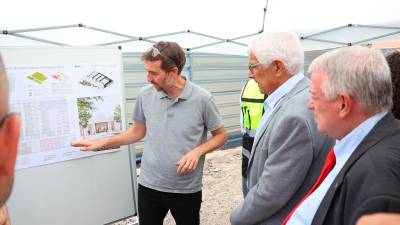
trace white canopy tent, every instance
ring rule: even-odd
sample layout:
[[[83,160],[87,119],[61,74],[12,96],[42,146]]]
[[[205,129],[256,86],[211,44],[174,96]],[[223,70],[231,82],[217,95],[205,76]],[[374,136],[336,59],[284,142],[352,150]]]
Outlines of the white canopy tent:
[[[143,1],[121,0],[106,1],[82,0],[55,1],[45,0],[28,1],[21,0],[3,1],[0,16],[0,48],[6,46],[121,46],[123,52],[124,74],[125,110],[126,118],[132,118],[133,107],[138,91],[146,82],[145,73],[140,56],[152,43],[161,40],[177,41],[188,52],[188,62],[183,72],[191,80],[212,92],[220,112],[225,127],[229,133],[228,145],[241,139],[239,121],[239,95],[241,88],[247,79],[247,44],[258,35],[264,31],[286,30],[296,33],[301,37],[304,47],[307,52],[306,66],[313,57],[328,49],[357,44],[372,44],[376,41],[400,40],[400,18],[397,11],[400,7],[400,0],[382,0],[378,2],[369,2],[358,0],[337,0],[333,1],[309,0],[302,1],[284,0],[203,0],[199,1],[187,0],[157,0]],[[134,151],[139,156],[143,148],[143,143],[137,143]],[[201,52],[212,53],[218,54],[201,54]]]
[[[372,44],[376,41],[400,40],[400,20],[396,11],[400,5],[399,0],[384,0],[366,3],[358,0],[338,0],[330,2],[317,0],[296,1],[282,0],[254,0],[250,2],[243,0],[194,1],[190,0],[148,1],[133,1],[115,0],[107,6],[100,2],[72,0],[55,4],[46,0],[38,0],[34,2],[25,2],[15,0],[6,3],[8,10],[0,14],[0,46],[52,46],[57,45],[84,46],[121,46],[123,52],[126,100],[128,106],[132,106],[139,88],[145,85],[145,71],[140,60],[141,52],[145,51],[154,42],[161,40],[176,41],[187,51],[188,60],[183,72],[189,79],[203,86],[212,92],[221,111],[221,115],[230,135],[229,141],[235,141],[239,135],[238,113],[237,106],[240,90],[247,78],[247,44],[263,31],[285,30],[295,32],[301,37],[306,53],[305,63],[306,69],[312,59],[329,49],[358,44]],[[127,118],[131,118],[132,109],[127,108],[126,112]],[[73,19],[83,23],[70,24]]]
[[[2,34],[0,38],[0,46],[75,45],[115,45],[122,46],[123,51],[143,52],[153,42],[160,40],[171,40],[180,43],[184,48],[193,52],[207,52],[240,55],[247,55],[247,44],[259,33],[263,31],[288,30],[296,33],[301,37],[306,51],[335,48],[355,44],[367,44],[375,41],[390,40],[400,40],[400,19],[396,11],[400,7],[400,2],[396,0],[383,0],[379,2],[368,2],[357,0],[320,1],[316,0],[297,1],[283,0],[254,0],[250,2],[242,0],[229,1],[225,0],[181,1],[177,0],[163,1],[133,1],[115,0],[112,5],[91,1],[75,1],[61,2],[56,4],[47,0],[40,0],[33,2],[16,0],[5,2],[7,10],[0,15]],[[74,19],[79,19],[83,24],[63,25],[59,24],[68,24]],[[348,26],[349,23],[362,24]]]

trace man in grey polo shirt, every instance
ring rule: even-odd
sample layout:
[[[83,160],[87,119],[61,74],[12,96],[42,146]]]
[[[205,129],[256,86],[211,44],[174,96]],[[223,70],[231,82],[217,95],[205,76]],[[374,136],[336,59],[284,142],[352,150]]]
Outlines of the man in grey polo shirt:
[[[133,114],[134,125],[123,132],[112,137],[97,141],[81,141],[73,142],[72,145],[86,151],[94,151],[137,142],[146,136],[139,181],[138,200],[140,225],[162,225],[164,218],[169,210],[174,218],[177,225],[199,225],[199,215],[201,200],[202,177],[205,154],[222,146],[226,141],[226,132],[222,124],[218,111],[210,93],[202,88],[188,81],[181,73],[186,61],[184,52],[178,44],[173,42],[157,42],[147,51],[142,56],[147,72],[147,81],[152,84],[141,89],[138,95]],[[211,132],[212,136],[207,141],[207,131]]]

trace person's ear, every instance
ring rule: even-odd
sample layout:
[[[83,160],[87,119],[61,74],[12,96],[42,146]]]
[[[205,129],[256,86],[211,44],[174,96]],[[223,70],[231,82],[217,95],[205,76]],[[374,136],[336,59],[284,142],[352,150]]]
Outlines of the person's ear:
[[[345,93],[340,93],[338,96],[338,101],[339,115],[342,119],[343,118],[348,115],[351,111],[353,106],[354,100],[349,94],[344,92]]]
[[[279,63],[276,62],[275,65],[275,72],[278,72],[280,69]]]
[[[279,60],[274,60],[276,61],[273,61],[275,72],[277,76],[280,76],[284,74],[285,72],[285,66],[283,62]]]
[[[18,144],[20,132],[20,119],[18,115],[13,115],[6,119],[4,123],[0,129],[0,176],[13,177],[14,173],[16,159],[17,153]]]
[[[168,73],[175,75],[173,76],[178,76],[179,75],[178,72],[179,71],[177,67],[176,66],[174,67],[171,69],[170,69]]]

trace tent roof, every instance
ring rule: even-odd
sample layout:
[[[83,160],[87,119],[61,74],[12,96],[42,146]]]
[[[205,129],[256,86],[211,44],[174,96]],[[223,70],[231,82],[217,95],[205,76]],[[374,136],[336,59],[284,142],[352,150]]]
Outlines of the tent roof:
[[[396,0],[382,0],[378,2],[367,2],[359,0],[341,0],[329,1],[311,0],[301,1],[279,0],[254,0],[250,2],[246,0],[221,0],[217,1],[209,0],[196,1],[192,0],[183,1],[179,0],[160,1],[156,0],[146,1],[135,1],[115,0],[110,4],[91,0],[83,1],[79,0],[59,1],[55,4],[49,0],[26,1],[20,0],[6,1],[3,5],[6,10],[0,14],[1,28],[3,33],[8,35],[0,35],[0,46],[23,45],[90,45],[120,45],[125,51],[144,51],[153,41],[164,40],[178,41],[183,47],[194,52],[208,52],[247,55],[247,44],[261,31],[289,30],[304,37],[303,42],[306,51],[310,50],[335,48],[352,44],[370,43],[372,39],[383,40],[400,40],[399,33],[400,21],[397,15],[400,1]],[[53,24],[68,24],[72,19],[81,19],[84,24],[78,24],[57,26]],[[350,22],[369,26],[358,25],[352,26],[345,25]],[[43,27],[37,29],[38,25]]]
[[[247,44],[256,37],[260,33],[255,33],[241,36],[230,39],[223,39],[223,38],[188,30],[155,35],[144,37],[137,37],[129,35],[81,24],[39,28],[31,28],[19,30],[3,30],[3,35],[0,36],[0,46],[27,46],[70,45],[79,45],[122,46],[123,51],[128,51],[143,52],[154,42],[161,40],[169,40],[178,42],[184,48],[189,51],[196,52],[208,52],[226,54],[247,55]],[[360,44],[372,44],[376,42],[391,41],[400,41],[400,27],[363,25],[348,24],[346,25],[300,37],[306,51],[328,49]]]

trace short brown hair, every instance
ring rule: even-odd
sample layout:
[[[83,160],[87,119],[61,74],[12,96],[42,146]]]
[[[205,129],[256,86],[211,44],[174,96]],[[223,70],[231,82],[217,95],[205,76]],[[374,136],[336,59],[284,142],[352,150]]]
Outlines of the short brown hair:
[[[169,71],[176,66],[178,69],[178,74],[180,74],[185,64],[186,60],[185,54],[183,50],[177,43],[165,41],[161,41],[154,44],[150,49],[143,53],[142,58],[143,61],[154,61],[161,60],[161,68],[165,71]]]

